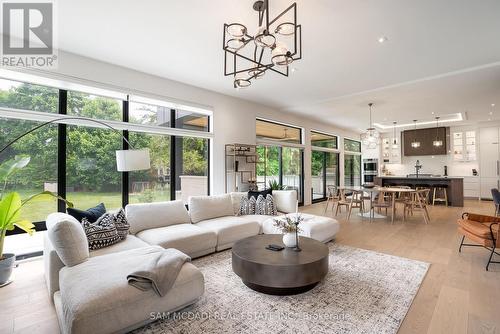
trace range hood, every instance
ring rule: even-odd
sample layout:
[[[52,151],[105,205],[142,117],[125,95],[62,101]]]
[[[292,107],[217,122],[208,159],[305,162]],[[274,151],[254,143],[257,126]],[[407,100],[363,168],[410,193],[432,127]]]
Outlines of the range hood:
[[[406,130],[401,133],[402,152],[404,156],[415,156],[438,155],[448,155],[450,144],[450,127],[432,127],[432,128]],[[438,147],[433,145],[434,140],[436,140],[436,136],[443,141],[443,145]],[[421,142],[419,147],[412,147],[411,143],[415,141]]]

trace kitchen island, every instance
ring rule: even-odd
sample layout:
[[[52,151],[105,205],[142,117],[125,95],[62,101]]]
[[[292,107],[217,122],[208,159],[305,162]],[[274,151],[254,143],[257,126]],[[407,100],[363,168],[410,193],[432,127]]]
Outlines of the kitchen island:
[[[463,187],[463,178],[457,177],[440,177],[418,176],[420,177],[412,176],[381,176],[379,177],[375,177],[374,182],[376,185],[383,186],[409,186],[413,188],[418,187],[423,187],[432,189],[431,190],[430,196],[432,200],[433,192],[433,188],[441,186],[446,186],[448,201],[448,205],[459,207],[463,207],[464,202]]]

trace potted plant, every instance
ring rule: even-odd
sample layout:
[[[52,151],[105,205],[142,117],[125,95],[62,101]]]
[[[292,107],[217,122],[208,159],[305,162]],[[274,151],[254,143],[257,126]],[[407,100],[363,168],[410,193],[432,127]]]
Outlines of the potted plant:
[[[35,232],[35,226],[31,221],[21,218],[21,208],[32,200],[44,196],[55,197],[65,201],[70,208],[73,204],[50,192],[46,191],[36,194],[26,199],[22,200],[18,192],[10,192],[6,193],[7,183],[8,178],[18,171],[26,166],[30,160],[30,156],[19,156],[7,161],[0,165],[0,180],[3,184],[3,188],[0,194],[0,286],[8,284],[15,262],[15,254],[11,253],[3,253],[3,247],[7,231],[13,230],[16,226],[31,235]]]
[[[284,188],[278,181],[274,180],[269,180],[268,184],[270,189],[275,190],[284,190]]]
[[[304,220],[300,214],[296,214],[293,220],[289,215],[285,215],[283,218],[274,220],[274,226],[280,230],[283,235],[283,242],[286,247],[293,248],[298,248],[298,234],[301,230],[298,225]]]

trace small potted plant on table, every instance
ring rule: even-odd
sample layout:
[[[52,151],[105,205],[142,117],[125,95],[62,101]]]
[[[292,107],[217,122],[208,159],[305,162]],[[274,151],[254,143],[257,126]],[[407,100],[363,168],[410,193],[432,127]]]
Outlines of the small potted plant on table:
[[[292,216],[286,215],[282,218],[274,220],[274,226],[278,228],[283,234],[283,243],[287,248],[292,248],[296,251],[300,251],[298,234],[301,230],[299,224],[304,220],[300,214],[295,214],[293,218]]]

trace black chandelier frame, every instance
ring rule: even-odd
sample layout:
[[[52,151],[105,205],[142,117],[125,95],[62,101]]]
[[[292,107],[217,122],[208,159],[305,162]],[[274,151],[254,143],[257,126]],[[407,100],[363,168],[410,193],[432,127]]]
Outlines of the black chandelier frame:
[[[263,23],[265,18],[265,29],[257,35],[253,36],[248,34],[248,29],[243,24],[239,23],[224,24],[223,29],[224,70],[224,76],[235,76],[233,84],[234,88],[242,88],[250,86],[253,79],[258,79],[264,75],[267,69],[284,76],[288,77],[290,72],[289,67],[289,63],[302,59],[302,26],[297,23],[297,6],[296,1],[270,21],[269,14],[269,0],[264,0],[254,2],[253,9],[257,11],[259,16],[259,27],[263,27]],[[289,48],[286,54],[282,55],[271,56],[271,62],[266,64],[262,63],[265,49],[267,48],[255,44],[254,49],[254,55],[253,59],[238,52],[246,47],[249,43],[257,38],[265,36],[272,36],[274,40],[274,44],[268,47],[271,51],[277,46],[276,41],[276,37],[270,33],[270,29],[273,24],[290,11],[293,11],[293,22],[283,22],[276,26],[274,33],[279,35],[279,30],[288,25],[293,26],[293,33],[283,35],[293,35],[293,47]],[[243,27],[241,36],[232,36],[227,33],[229,26],[239,26]],[[273,57],[284,56],[287,60],[285,66],[278,65],[273,62]],[[241,69],[237,69],[239,64],[238,60],[245,60],[252,63],[253,66]],[[237,74],[246,72],[250,75],[245,78],[236,78]],[[235,48],[229,47],[232,42],[242,43],[241,47]]]

